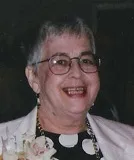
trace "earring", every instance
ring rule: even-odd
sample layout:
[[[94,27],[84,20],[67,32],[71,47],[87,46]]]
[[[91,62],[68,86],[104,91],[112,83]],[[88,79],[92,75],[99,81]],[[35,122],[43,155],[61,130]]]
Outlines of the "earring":
[[[90,112],[93,108],[94,104],[94,102],[90,108]]]
[[[40,103],[39,94],[36,94],[37,102],[37,107],[39,108],[41,104]]]

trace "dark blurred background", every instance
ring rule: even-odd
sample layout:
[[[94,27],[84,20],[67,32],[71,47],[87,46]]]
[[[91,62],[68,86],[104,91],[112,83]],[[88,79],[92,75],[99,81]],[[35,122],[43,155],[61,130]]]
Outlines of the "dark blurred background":
[[[96,40],[97,54],[102,58],[102,64],[100,69],[101,85],[101,89],[97,99],[95,105],[91,111],[94,114],[100,115],[109,119],[114,119],[129,124],[134,125],[134,4],[133,0],[65,0],[11,0],[1,0],[0,3],[0,122],[6,121],[20,117],[27,114],[36,104],[36,100],[35,95],[30,88],[27,82],[24,72],[25,67],[30,45],[32,45],[39,24],[50,16],[58,15],[69,12],[74,13],[85,18],[94,32]]]

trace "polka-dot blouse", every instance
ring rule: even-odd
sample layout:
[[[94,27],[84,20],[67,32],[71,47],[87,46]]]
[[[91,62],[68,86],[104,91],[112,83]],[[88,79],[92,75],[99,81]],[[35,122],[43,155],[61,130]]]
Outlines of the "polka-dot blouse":
[[[86,132],[88,131],[81,132],[77,134],[68,135],[62,134],[57,134],[45,131],[45,135],[47,138],[47,140],[57,151],[54,156],[54,157],[59,159],[60,160],[96,160],[96,157],[93,145],[91,138],[91,136]],[[102,153],[99,147],[97,142],[96,142],[99,152],[101,158],[100,159],[100,160],[104,160]],[[39,131],[37,127],[36,130],[36,137],[41,136]]]

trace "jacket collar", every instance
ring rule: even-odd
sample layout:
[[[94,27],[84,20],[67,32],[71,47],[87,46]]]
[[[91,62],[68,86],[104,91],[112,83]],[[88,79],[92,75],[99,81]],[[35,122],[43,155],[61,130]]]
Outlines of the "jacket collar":
[[[117,145],[117,148],[115,144],[113,144],[113,140],[110,139],[112,138],[114,138],[112,139],[117,138],[112,135],[110,136],[113,136],[109,138],[110,135],[108,135],[108,127],[102,126],[104,125],[100,123],[102,122],[98,123],[98,120],[96,123],[96,117],[95,119],[96,115],[95,117],[89,114],[88,113],[87,117],[90,123],[92,129],[94,133],[98,143],[103,155],[105,158],[105,160],[111,160],[115,159],[116,160],[118,156],[118,159],[122,159],[119,157],[121,157],[121,153],[122,154],[124,149],[122,148],[125,147],[121,144],[118,144],[121,145],[121,149],[120,147],[119,149]]]
[[[14,136],[22,134],[26,134],[25,133],[29,135],[34,135],[36,130],[36,125],[37,111],[37,107],[35,107],[29,114],[24,117],[22,117],[22,119],[18,124],[15,130],[14,130],[15,132],[11,134]]]
[[[134,152],[133,154],[134,147],[132,143],[133,143],[133,137],[128,135],[133,133],[133,128],[127,126],[122,124],[107,120],[103,118],[98,116],[94,116],[89,114],[87,114],[87,117],[89,121],[95,135],[98,143],[105,158],[105,160],[115,160],[119,159],[126,160],[124,157],[124,155],[128,156],[127,159],[128,160],[129,160],[130,156],[134,157]],[[130,130],[127,132],[125,131]]]

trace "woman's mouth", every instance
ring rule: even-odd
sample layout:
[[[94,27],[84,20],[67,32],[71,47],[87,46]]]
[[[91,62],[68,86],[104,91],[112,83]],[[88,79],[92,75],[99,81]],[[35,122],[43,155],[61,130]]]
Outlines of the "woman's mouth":
[[[67,87],[63,88],[63,91],[70,97],[84,97],[85,96],[87,92],[87,88],[85,87],[80,87],[82,86],[78,87]]]

